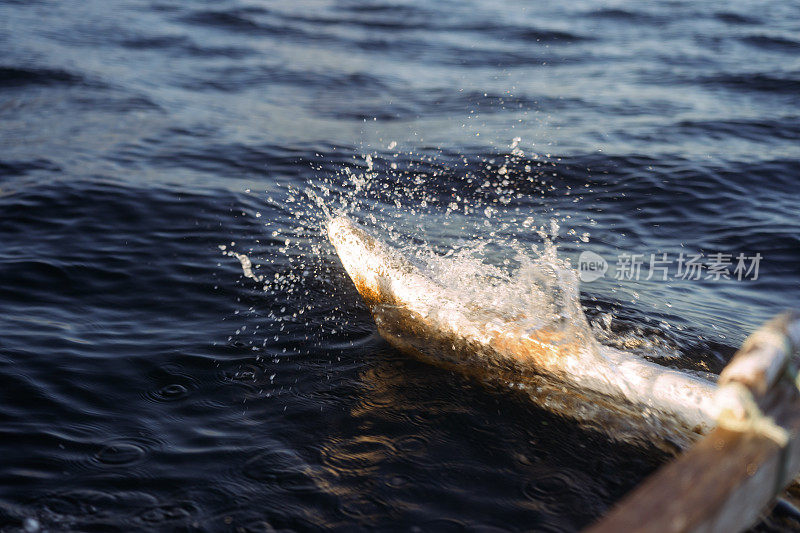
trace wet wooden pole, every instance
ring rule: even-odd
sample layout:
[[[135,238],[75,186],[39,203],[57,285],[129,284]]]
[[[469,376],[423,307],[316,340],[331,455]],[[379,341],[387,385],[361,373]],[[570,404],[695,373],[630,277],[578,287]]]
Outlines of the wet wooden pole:
[[[653,475],[624,499],[606,516],[586,531],[592,533],[645,532],[731,532],[744,530],[754,525],[765,510],[800,471],[800,392],[797,386],[797,362],[794,358],[800,347],[800,314],[789,312],[775,318],[749,337],[720,376],[719,389],[720,418],[718,427],[685,453]]]

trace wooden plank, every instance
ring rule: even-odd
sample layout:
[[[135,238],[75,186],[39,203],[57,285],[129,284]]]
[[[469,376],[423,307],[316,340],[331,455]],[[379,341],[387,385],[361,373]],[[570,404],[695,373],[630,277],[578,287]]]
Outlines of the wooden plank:
[[[591,533],[644,532],[730,532],[741,531],[755,524],[763,511],[800,471],[800,392],[794,382],[786,377],[784,372],[800,342],[798,314],[786,313],[769,322],[748,339],[721,377],[721,386],[744,385],[752,393],[760,410],[787,431],[788,441],[785,447],[760,431],[735,431],[719,427],[681,456],[649,478],[599,522],[587,530]]]
[[[800,468],[800,395],[795,388],[785,384],[776,400],[782,403],[772,410],[777,422],[790,430],[790,443],[784,451],[775,441],[759,434],[738,432],[718,428],[676,460],[650,477],[597,524],[587,530],[592,533],[643,532],[674,532],[697,531],[726,532],[741,531],[753,525],[781,489],[790,483]]]
[[[731,382],[741,383],[758,396],[764,395],[780,378],[789,364],[793,353],[800,349],[800,315],[795,311],[787,311],[770,320],[746,339],[741,348],[720,375],[718,385],[723,386]]]

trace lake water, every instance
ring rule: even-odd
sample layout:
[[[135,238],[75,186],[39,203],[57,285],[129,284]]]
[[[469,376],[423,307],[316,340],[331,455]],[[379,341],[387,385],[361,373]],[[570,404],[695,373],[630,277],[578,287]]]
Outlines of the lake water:
[[[577,265],[581,252],[592,251],[610,265],[604,276],[581,286],[581,301],[600,341],[688,371],[719,372],[749,332],[800,297],[800,4],[788,1],[543,2],[346,0],[297,1],[2,1],[0,7],[0,530],[232,530],[565,531],[587,526],[668,459],[662,452],[617,442],[542,409],[516,390],[411,360],[385,343],[322,232],[326,212],[347,212],[393,243],[430,252],[478,251],[487,262],[513,273],[520,257],[553,236],[561,256]],[[758,529],[789,529],[797,518],[774,512]],[[253,263],[249,278],[234,253]]]

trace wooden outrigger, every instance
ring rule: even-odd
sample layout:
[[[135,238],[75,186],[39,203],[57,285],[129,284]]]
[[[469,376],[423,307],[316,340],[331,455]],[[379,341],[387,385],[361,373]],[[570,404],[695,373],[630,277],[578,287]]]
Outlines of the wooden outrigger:
[[[717,384],[643,360],[631,354],[598,345],[585,326],[586,319],[580,308],[570,310],[568,322],[544,327],[529,322],[524,315],[507,315],[462,301],[458,293],[434,281],[394,249],[377,240],[344,216],[328,221],[328,235],[350,277],[372,313],[380,334],[400,350],[436,364],[482,375],[488,374],[527,390],[541,405],[624,440],[646,439],[650,445],[664,438],[687,446],[705,436],[678,459],[654,475],[589,530],[596,532],[637,531],[740,531],[752,525],[762,510],[800,472],[800,393],[795,382],[797,372],[793,355],[800,346],[800,318],[791,312],[778,317],[753,334],[722,373]]]
[[[686,531],[725,532],[741,531],[755,524],[761,514],[793,480],[800,470],[800,394],[798,390],[796,362],[793,358],[800,349],[800,315],[788,311],[769,322],[750,336],[720,376],[717,398],[720,405],[719,424],[711,433],[674,461],[655,473],[629,495],[598,523],[586,530],[592,533],[641,532],[682,532]]]

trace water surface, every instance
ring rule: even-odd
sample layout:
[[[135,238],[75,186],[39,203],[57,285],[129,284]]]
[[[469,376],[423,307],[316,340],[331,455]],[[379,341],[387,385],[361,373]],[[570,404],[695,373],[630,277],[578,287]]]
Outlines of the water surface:
[[[0,2],[0,476],[0,529],[97,530],[256,530],[576,530],[592,522],[667,459],[658,451],[619,443],[541,409],[517,392],[408,359],[376,336],[374,323],[320,232],[325,212],[304,191],[348,212],[390,239],[441,253],[484,243],[487,261],[514,269],[514,246],[543,245],[537,229],[559,223],[558,252],[575,261],[580,251],[591,250],[613,263],[606,278],[582,285],[582,302],[600,341],[688,370],[718,372],[750,330],[799,299],[800,6],[785,1],[601,2],[377,1],[6,1]],[[758,280],[615,280],[613,264],[619,253],[762,254]],[[249,256],[261,281],[246,277],[231,251]],[[791,519],[779,513],[768,518],[761,530],[789,528]]]

